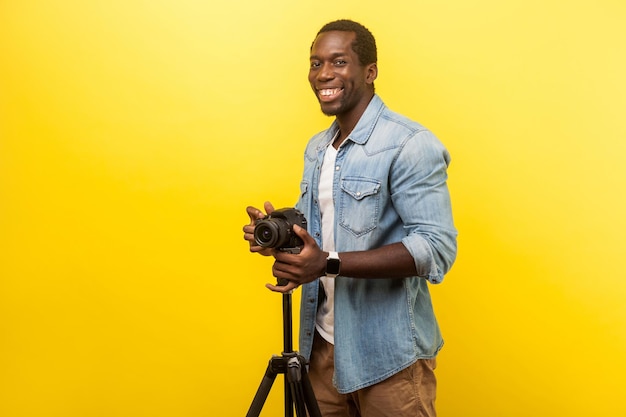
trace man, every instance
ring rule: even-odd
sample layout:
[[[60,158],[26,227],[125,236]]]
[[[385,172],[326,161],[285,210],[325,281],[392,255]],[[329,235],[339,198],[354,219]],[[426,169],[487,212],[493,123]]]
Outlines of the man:
[[[305,243],[299,255],[259,247],[253,242],[254,222],[265,214],[254,206],[246,208],[251,222],[244,227],[244,238],[249,241],[251,251],[274,256],[273,276],[289,281],[286,286],[266,285],[270,290],[285,293],[302,285],[299,352],[310,361],[309,376],[323,416],[434,416],[436,382],[434,374],[435,358],[443,343],[432,306],[427,283],[440,283],[456,257],[456,236],[446,182],[449,154],[433,134],[422,126],[388,109],[373,89],[378,73],[375,41],[370,31],[356,22],[341,20],[324,25],[311,45],[309,81],[324,114],[336,117],[330,128],[314,136],[307,145],[300,197],[296,207],[303,212],[308,222],[308,232],[295,224],[294,231]],[[265,210],[269,215],[275,208],[265,202]]]

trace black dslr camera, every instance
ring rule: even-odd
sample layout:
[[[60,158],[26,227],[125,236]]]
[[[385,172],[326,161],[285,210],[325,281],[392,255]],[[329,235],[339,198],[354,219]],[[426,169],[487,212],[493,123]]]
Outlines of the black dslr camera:
[[[255,225],[254,237],[257,244],[263,247],[277,249],[283,252],[299,254],[304,243],[301,238],[297,236],[293,230],[293,225],[297,225],[307,230],[307,222],[303,214],[298,210],[294,208],[284,208],[274,211],[265,218],[256,220]]]

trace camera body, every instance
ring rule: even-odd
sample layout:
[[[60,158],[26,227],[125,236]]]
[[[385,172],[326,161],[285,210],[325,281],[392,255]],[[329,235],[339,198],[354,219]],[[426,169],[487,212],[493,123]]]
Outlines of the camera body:
[[[285,208],[276,210],[264,218],[256,220],[255,224],[254,237],[256,243],[261,247],[277,249],[283,252],[294,253],[299,253],[304,243],[300,237],[296,235],[293,229],[293,225],[297,225],[307,230],[307,222],[303,214],[298,210],[294,208]]]

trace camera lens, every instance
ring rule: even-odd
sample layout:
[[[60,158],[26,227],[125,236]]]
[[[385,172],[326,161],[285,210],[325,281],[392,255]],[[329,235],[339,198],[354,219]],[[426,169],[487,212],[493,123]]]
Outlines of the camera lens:
[[[278,246],[281,242],[281,235],[280,226],[274,221],[270,219],[260,221],[256,226],[254,234],[255,240],[257,244],[263,247],[273,248]]]
[[[296,224],[306,229],[306,221],[301,213],[295,209],[280,209],[273,212],[266,217],[255,221],[255,225],[254,238],[257,245],[266,248],[275,248],[285,252],[296,253],[294,249],[299,249],[303,244],[302,240],[293,232],[293,225]]]
[[[272,233],[269,229],[265,229],[265,227],[260,233],[260,237],[262,241],[267,242],[265,241],[270,241],[272,238]]]

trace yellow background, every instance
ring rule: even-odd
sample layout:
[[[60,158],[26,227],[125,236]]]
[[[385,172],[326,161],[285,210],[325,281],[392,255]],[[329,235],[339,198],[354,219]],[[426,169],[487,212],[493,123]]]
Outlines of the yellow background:
[[[308,49],[316,31],[327,21],[347,17],[364,22],[378,39],[379,53],[378,91],[388,106],[427,125],[451,151],[450,186],[460,245],[458,261],[442,285],[432,289],[446,344],[438,362],[440,416],[626,416],[626,286],[625,261],[626,109],[626,7],[623,1],[426,1],[178,1],[100,0],[88,1],[0,0],[0,415],[6,417],[244,416],[271,356],[282,349],[281,299],[263,287],[270,277],[270,260],[249,254],[241,233],[247,204],[291,206],[297,197],[303,147],[310,136],[328,125],[307,85]],[[262,415],[282,415],[282,382],[276,383]]]

